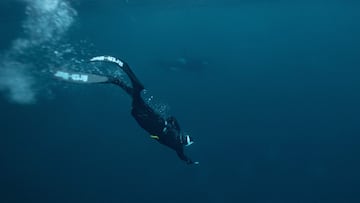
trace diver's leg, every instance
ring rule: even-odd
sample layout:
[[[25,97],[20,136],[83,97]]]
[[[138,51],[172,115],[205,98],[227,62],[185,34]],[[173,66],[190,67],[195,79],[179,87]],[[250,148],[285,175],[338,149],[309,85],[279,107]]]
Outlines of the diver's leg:
[[[126,83],[121,80],[117,78],[111,77],[108,78],[110,79],[106,82],[109,83],[114,84],[122,88],[128,95],[132,96],[133,94],[133,88],[132,88],[126,84]]]
[[[139,97],[140,99],[140,94],[144,87],[130,68],[128,64],[126,63],[124,63],[123,69],[127,74],[129,77],[132,84],[133,90],[133,97]]]

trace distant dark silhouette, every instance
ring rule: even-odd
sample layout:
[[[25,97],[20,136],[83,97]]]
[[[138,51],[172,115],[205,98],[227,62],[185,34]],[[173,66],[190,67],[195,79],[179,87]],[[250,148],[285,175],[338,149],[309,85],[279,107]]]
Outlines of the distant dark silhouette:
[[[192,57],[185,57],[181,56],[173,60],[163,60],[163,59],[156,61],[156,65],[164,69],[167,69],[173,71],[180,71],[182,70],[194,72],[198,72],[204,70],[208,65],[208,61],[204,60],[200,58]]]

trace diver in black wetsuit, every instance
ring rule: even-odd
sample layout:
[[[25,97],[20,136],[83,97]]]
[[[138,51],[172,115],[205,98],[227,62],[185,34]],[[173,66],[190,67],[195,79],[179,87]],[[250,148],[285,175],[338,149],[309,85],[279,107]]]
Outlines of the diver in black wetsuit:
[[[190,146],[193,142],[192,138],[182,132],[178,123],[175,117],[164,118],[153,110],[141,97],[141,91],[144,90],[144,86],[140,82],[130,68],[125,62],[110,56],[99,56],[91,59],[92,62],[101,61],[114,63],[125,72],[131,81],[132,87],[129,86],[124,82],[117,78],[110,76],[104,76],[88,74],[68,73],[69,72],[56,71],[55,76],[65,80],[80,83],[110,83],[119,86],[129,94],[132,98],[132,108],[131,113],[132,115],[140,126],[149,133],[151,138],[156,140],[160,143],[167,146],[176,151],[176,152],[180,159],[184,161],[188,164],[198,164],[198,162],[194,162],[184,154],[184,146]]]

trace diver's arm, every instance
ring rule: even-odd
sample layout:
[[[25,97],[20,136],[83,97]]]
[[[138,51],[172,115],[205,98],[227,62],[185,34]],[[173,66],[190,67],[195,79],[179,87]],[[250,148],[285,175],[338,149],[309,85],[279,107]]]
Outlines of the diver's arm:
[[[180,131],[180,126],[177,120],[174,116],[169,117],[166,121],[167,121],[167,124],[171,124],[177,131]]]
[[[193,161],[188,157],[184,154],[184,150],[183,149],[178,151],[177,150],[177,154],[180,159],[184,161],[189,165],[194,164],[198,165],[199,163],[200,162],[195,162]]]

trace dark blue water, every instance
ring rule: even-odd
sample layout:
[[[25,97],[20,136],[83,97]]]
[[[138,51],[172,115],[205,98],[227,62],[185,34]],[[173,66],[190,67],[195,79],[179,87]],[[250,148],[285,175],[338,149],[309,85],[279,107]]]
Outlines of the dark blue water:
[[[199,166],[188,166],[179,160],[173,151],[152,141],[130,116],[130,99],[121,89],[111,86],[90,86],[51,84],[51,96],[40,93],[35,103],[24,105],[9,101],[5,92],[0,101],[0,202],[52,202],[119,202],[123,203],[144,202],[215,202],[287,202],[359,202],[360,180],[360,105],[360,64],[359,60],[360,46],[360,5],[354,1],[286,3],[282,1],[236,2],[227,1],[171,2],[136,2],[92,1],[71,2],[78,13],[77,20],[65,38],[72,44],[84,39],[92,44],[87,54],[109,54],[125,59],[144,84],[159,101],[169,105],[171,113],[177,117],[182,128],[194,136],[196,143],[187,150],[189,156],[201,162]],[[2,24],[0,46],[4,53],[11,45],[12,40],[22,35],[21,23],[25,16],[23,3],[6,1],[0,3]],[[207,61],[206,68],[174,70],[156,66],[155,60],[175,60],[185,53],[189,57]],[[45,87],[52,82],[39,79]],[[84,55],[77,56],[85,60]]]

